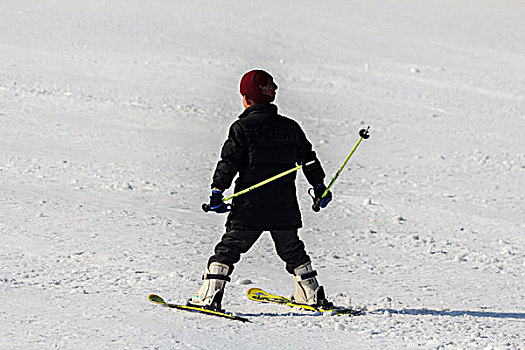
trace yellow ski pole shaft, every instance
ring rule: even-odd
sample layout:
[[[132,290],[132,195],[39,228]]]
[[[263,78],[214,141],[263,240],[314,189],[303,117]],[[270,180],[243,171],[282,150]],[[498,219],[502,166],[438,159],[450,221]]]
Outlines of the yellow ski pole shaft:
[[[307,166],[311,165],[316,161],[311,161],[304,164],[291,169],[285,171],[267,179],[256,184],[250,187],[236,193],[230,196],[223,198],[222,201],[225,202],[236,197],[244,194],[262,186],[268,183],[287,175],[300,169]],[[204,203],[202,206],[203,211],[207,212],[210,210],[210,206],[208,204]]]
[[[317,202],[313,204],[312,209],[317,213],[320,209],[320,202],[328,193],[351,157],[352,156],[363,139],[368,139],[370,135],[369,134],[369,130],[370,126],[368,126],[367,129],[361,129],[359,132],[360,137],[359,139],[351,151],[342,164],[324,192],[320,198]]]

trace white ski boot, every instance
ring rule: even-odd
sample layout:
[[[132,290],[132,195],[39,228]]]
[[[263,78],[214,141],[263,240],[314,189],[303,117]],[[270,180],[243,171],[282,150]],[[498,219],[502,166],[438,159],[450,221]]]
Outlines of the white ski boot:
[[[212,262],[206,271],[203,277],[204,283],[193,297],[188,301],[188,305],[196,306],[216,310],[221,310],[221,306],[225,283],[230,281],[230,279],[227,275],[229,270],[228,266],[224,264],[216,262]]]
[[[295,303],[307,305],[326,309],[333,308],[333,304],[326,299],[323,286],[320,286],[316,278],[317,272],[312,268],[311,261],[294,269],[294,278],[296,289],[291,299]]]

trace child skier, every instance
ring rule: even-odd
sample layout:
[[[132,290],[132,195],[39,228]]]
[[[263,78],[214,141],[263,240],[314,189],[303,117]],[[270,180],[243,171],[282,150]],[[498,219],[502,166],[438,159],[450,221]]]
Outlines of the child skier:
[[[243,190],[270,177],[301,164],[313,161],[314,163],[302,168],[306,179],[314,188],[314,202],[325,208],[332,198],[330,191],[325,197],[321,198],[326,188],[323,182],[325,173],[302,129],[296,122],[277,113],[277,106],[272,103],[275,98],[277,87],[271,75],[262,70],[252,70],[243,76],[240,83],[240,92],[243,97],[244,111],[230,127],[228,137],[222,148],[221,157],[214,172],[209,209],[218,213],[229,212],[226,224],[226,232],[215,248],[215,254],[209,258],[207,269],[203,277],[204,282],[195,295],[189,300],[187,304],[220,310],[225,285],[241,255],[249,250],[264,231],[269,231],[274,242],[278,256],[286,263],[286,270],[293,275],[296,287],[292,298],[294,302],[318,307],[329,308],[333,306],[325,297],[323,286],[319,285],[309,257],[306,253],[304,243],[298,238],[298,230],[302,225],[295,185],[295,172],[233,199],[231,208],[223,202],[223,191],[230,187],[235,176],[239,174],[235,186],[235,192]]]

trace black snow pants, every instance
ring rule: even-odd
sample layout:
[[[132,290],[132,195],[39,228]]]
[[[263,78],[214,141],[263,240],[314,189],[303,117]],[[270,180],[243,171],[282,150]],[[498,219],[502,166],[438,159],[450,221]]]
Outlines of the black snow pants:
[[[213,262],[217,262],[225,264],[229,266],[229,275],[233,270],[234,266],[240,259],[241,254],[246,253],[253,245],[264,231],[262,230],[240,230],[228,228],[226,232],[223,236],[221,241],[215,246],[215,254],[211,256],[208,262],[208,266]],[[290,274],[294,274],[294,269],[310,261],[310,259],[305,250],[305,244],[299,239],[297,228],[286,230],[269,230],[275,245],[278,256],[286,263],[286,269]]]

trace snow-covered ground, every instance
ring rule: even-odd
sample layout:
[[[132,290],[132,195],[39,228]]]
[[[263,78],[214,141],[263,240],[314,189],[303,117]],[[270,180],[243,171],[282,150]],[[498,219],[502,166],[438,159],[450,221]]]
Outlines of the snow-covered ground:
[[[27,1],[5,0],[0,3],[0,337],[0,349],[137,349],[141,348],[178,349],[244,348],[257,349],[327,348],[525,349],[525,3],[521,0],[489,1],[261,1]],[[329,296],[338,304],[367,308],[367,315],[354,318],[316,315],[247,300],[245,290],[255,286],[287,296],[293,292],[293,283],[266,234],[238,264],[224,299],[225,308],[253,320],[247,324],[155,307],[146,300],[148,293],[157,293],[174,302],[184,302],[197,289],[207,259],[222,234],[225,217],[201,212],[221,144],[231,123],[243,109],[237,87],[241,75],[256,66],[272,72],[279,87],[277,102],[281,113],[300,121],[323,162],[330,179],[357,140],[360,127],[371,125],[371,138],[363,142],[336,184],[332,204],[317,214],[311,211],[306,181],[299,175],[298,192],[305,222],[301,234]]]

